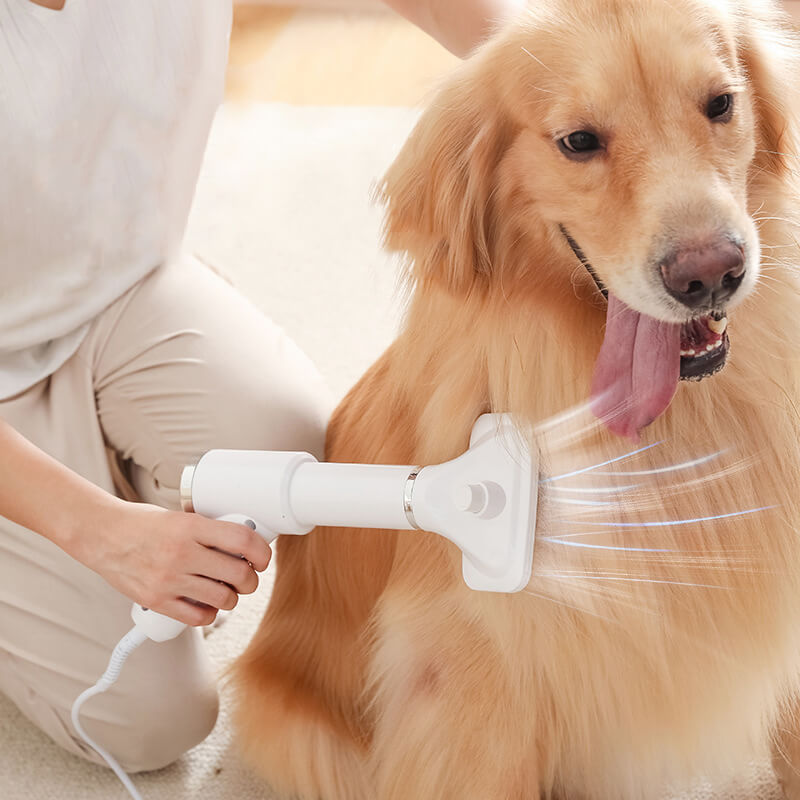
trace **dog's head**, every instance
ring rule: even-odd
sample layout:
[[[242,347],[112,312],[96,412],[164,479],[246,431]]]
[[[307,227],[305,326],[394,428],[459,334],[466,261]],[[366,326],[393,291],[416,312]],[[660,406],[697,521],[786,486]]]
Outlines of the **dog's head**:
[[[794,44],[769,7],[746,0],[539,0],[464,66],[428,108],[385,181],[388,246],[409,252],[413,260],[410,276],[418,287],[435,285],[455,294],[500,289],[542,302],[547,297],[569,298],[571,278],[579,258],[609,299],[605,340],[596,364],[592,391],[596,410],[616,432],[633,437],[667,408],[680,378],[703,379],[724,367],[728,353],[727,316],[753,289],[759,276],[760,248],[754,215],[759,212],[757,191],[793,170],[796,61]]]

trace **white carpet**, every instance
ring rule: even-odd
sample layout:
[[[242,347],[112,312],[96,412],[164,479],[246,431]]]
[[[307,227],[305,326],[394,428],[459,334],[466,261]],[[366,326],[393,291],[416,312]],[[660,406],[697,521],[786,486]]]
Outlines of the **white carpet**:
[[[187,238],[195,252],[233,279],[248,296],[289,331],[321,369],[337,396],[341,396],[391,340],[398,318],[397,303],[393,302],[394,272],[390,259],[379,250],[380,213],[369,201],[372,185],[395,155],[417,115],[406,109],[349,109],[264,106],[241,111],[224,108],[214,128]],[[123,800],[128,796],[109,772],[61,752],[0,696],[0,799],[7,800]],[[231,746],[224,694],[222,715],[211,737],[172,767],[134,779],[146,800],[185,800],[202,797],[217,800],[269,800],[271,794],[240,765]],[[269,588],[266,581],[255,597],[245,598],[235,613],[207,640],[215,663],[222,668],[243,648],[266,604]],[[699,786],[683,800],[780,800],[768,766],[755,763],[726,787]]]

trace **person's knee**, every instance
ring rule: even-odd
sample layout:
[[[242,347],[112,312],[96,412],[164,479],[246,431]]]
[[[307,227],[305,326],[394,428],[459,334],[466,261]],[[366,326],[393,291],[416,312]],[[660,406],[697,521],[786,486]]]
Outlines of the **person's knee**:
[[[231,418],[239,422],[239,430],[229,436],[219,430],[191,456],[167,454],[153,471],[134,463],[127,466],[127,473],[138,499],[168,508],[179,508],[179,491],[180,477],[184,467],[196,461],[206,452],[213,449],[297,451],[310,453],[320,460],[324,460],[326,431],[332,405],[323,396],[297,395],[292,402],[260,408],[253,403],[232,402],[226,409]]]
[[[200,430],[191,433],[192,444],[181,447],[165,447],[152,471],[145,466],[134,465],[134,485],[146,501],[155,502],[166,492],[177,493],[182,469],[210,449],[284,450],[309,452],[322,461],[324,456],[326,429],[334,404],[330,390],[314,365],[287,339],[285,362],[282,374],[260,379],[248,388],[240,376],[226,382],[224,373],[218,376],[220,387],[216,403],[205,410]]]
[[[219,421],[220,434],[238,440],[249,449],[308,451],[318,458],[323,459],[326,429],[334,404],[330,390],[315,365],[287,338],[283,348],[284,352],[280,368],[274,366],[270,377],[259,382],[261,390],[244,397],[232,392],[226,396],[226,413],[231,415],[228,419]]]
[[[177,712],[167,709],[150,709],[148,714],[132,721],[137,735],[131,739],[117,757],[124,769],[132,774],[160,769],[173,763],[187,752],[205,740],[214,728],[219,710],[218,694],[214,691],[187,700],[184,708]]]
[[[125,698],[95,712],[97,716],[84,720],[84,727],[89,735],[112,754],[126,772],[133,773],[157,770],[169,765],[206,739],[214,727],[219,711],[219,700],[216,686],[212,683],[201,685],[162,687],[151,692],[140,692],[141,696]],[[82,748],[89,759],[101,764],[105,763],[99,756]]]
[[[254,431],[254,439],[260,443],[254,446],[258,449],[306,451],[312,454],[322,461],[324,457],[326,430],[332,407],[329,397],[322,388],[317,392],[312,392],[310,387],[305,391],[298,390],[293,398],[270,409],[265,409],[253,419]]]
[[[143,726],[141,738],[129,744],[118,760],[128,772],[133,773],[150,771],[160,769],[173,763],[190,750],[204,741],[214,728],[218,712],[218,703],[215,699],[213,703],[207,702],[189,709],[178,719],[167,720],[162,717],[149,730]]]

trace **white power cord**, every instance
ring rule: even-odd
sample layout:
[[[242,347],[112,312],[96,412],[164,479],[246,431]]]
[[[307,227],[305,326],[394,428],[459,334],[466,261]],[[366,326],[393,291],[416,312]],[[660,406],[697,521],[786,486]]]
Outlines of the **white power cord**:
[[[102,757],[117,776],[134,800],[143,800],[129,777],[110,754],[87,735],[79,720],[80,710],[85,701],[91,697],[104,692],[115,683],[125,662],[132,652],[148,639],[157,642],[163,642],[173,639],[186,629],[187,625],[134,603],[131,614],[135,625],[115,646],[105,672],[95,685],[86,690],[78,696],[72,706],[71,719],[76,732]]]
[[[121,639],[114,649],[105,672],[95,685],[89,688],[79,695],[72,706],[71,715],[72,724],[81,738],[101,756],[115,773],[134,800],[143,800],[131,780],[111,754],[90,738],[81,725],[79,718],[81,708],[85,701],[91,697],[104,692],[115,683],[128,656],[144,642],[148,640],[147,635],[135,626]]]
[[[106,670],[97,683],[80,694],[74,702],[71,711],[71,718],[73,726],[82,739],[100,755],[114,772],[134,800],[144,800],[128,776],[111,754],[90,738],[81,725],[79,717],[82,705],[91,697],[104,692],[115,683],[128,657],[145,641],[164,642],[175,638],[187,628],[185,624],[137,604],[133,604],[131,615],[135,625],[117,644],[113,650]]]

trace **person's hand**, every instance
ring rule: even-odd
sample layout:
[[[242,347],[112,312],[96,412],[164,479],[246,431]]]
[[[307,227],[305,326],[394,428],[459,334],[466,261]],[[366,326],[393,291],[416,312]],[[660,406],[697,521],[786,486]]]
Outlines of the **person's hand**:
[[[266,569],[271,557],[270,547],[259,535],[245,526],[211,520],[199,515],[169,511],[150,505],[129,503],[110,497],[89,521],[92,530],[82,530],[72,541],[69,554],[102,576],[111,586],[141,605],[190,625],[207,625],[214,621],[219,609],[230,610],[236,606],[239,594],[253,593],[258,585],[258,573]]]
[[[190,625],[204,625],[212,623],[219,609],[232,609],[238,603],[238,595],[254,592],[258,584],[257,572],[267,569],[272,550],[260,536],[245,526],[210,520],[198,515],[168,511],[155,506],[123,502],[64,466],[19,435],[10,425],[0,419],[0,515],[51,540],[69,555],[99,574],[114,588],[141,605]]]

